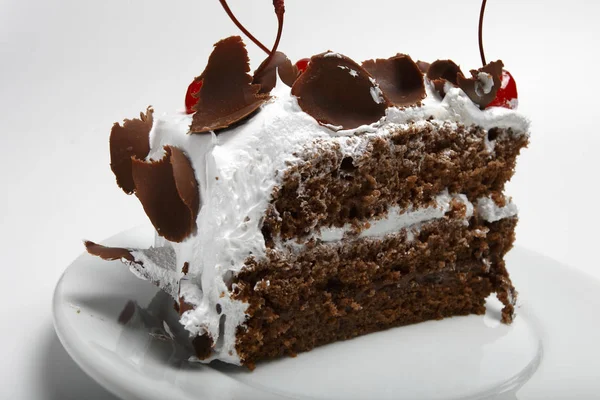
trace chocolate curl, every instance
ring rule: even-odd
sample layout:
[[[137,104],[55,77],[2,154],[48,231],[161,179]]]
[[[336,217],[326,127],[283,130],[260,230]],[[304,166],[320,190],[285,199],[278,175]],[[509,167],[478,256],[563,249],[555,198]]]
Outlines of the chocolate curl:
[[[253,83],[261,86],[259,93],[269,93],[276,86],[276,74],[278,74],[281,80],[291,88],[299,75],[299,70],[289,59],[283,52],[276,52],[272,57],[270,56],[264,60],[254,74]]]
[[[132,160],[132,171],[136,189],[136,194],[143,206],[146,213],[160,236],[164,237],[168,240],[174,242],[180,242],[196,231],[196,220],[200,203],[198,187],[193,168],[190,161],[182,151],[175,147],[165,145],[165,155],[160,161],[147,162],[135,159]]]
[[[400,107],[419,105],[421,101],[426,97],[426,93],[423,78],[423,74],[416,63],[408,55],[398,54],[396,56],[386,59],[369,60],[362,63],[362,65],[376,80],[382,91],[395,106]]]
[[[171,147],[171,163],[173,171],[173,176],[179,197],[188,208],[193,217],[195,224],[195,220],[200,207],[200,202],[198,185],[192,165],[186,155],[179,149],[175,147]]]
[[[149,106],[145,113],[140,113],[140,119],[126,119],[121,127],[117,122],[113,125],[110,136],[110,143],[111,169],[115,175],[119,187],[123,189],[125,193],[132,194],[135,189],[135,185],[133,181],[131,161],[132,156],[139,159],[144,159],[150,151],[149,134],[153,124],[153,109]]]
[[[216,43],[204,72],[197,78],[203,81],[202,87],[198,93],[198,102],[195,107],[195,112],[190,129],[191,133],[204,133],[227,128],[249,116],[271,97],[267,94],[259,93],[261,86],[257,84],[252,84],[252,78],[248,73],[250,69],[247,51],[244,44],[239,36],[232,36]]]
[[[457,79],[458,86],[462,89],[473,102],[483,109],[495,99],[498,91],[501,86],[503,62],[499,60],[490,63],[477,70],[470,70],[472,78],[467,78],[461,73],[458,74]]]
[[[321,124],[331,128],[342,129],[351,129],[376,122],[383,117],[390,102],[371,76],[366,70],[349,58],[336,53],[328,52],[313,56],[306,70],[298,78],[292,88],[292,94],[298,98],[298,102],[303,111],[309,114]]]
[[[418,60],[416,63],[418,67],[423,74],[426,74],[428,71],[430,67],[430,63],[424,61]]]
[[[129,250],[125,248],[111,247],[104,246],[90,241],[84,241],[84,244],[88,253],[92,255],[96,256],[108,261],[121,260],[126,260],[132,262],[136,261]]]
[[[212,353],[214,346],[214,342],[208,333],[195,337],[192,341],[192,345],[195,351],[195,353],[198,359],[203,360],[207,359]]]
[[[446,95],[445,86],[446,82],[450,82],[452,85],[457,86],[457,75],[462,73],[459,66],[451,60],[437,60],[429,66],[426,76],[432,83],[435,89],[442,98]]]
[[[108,247],[89,241],[83,241],[88,253],[108,261],[120,260],[124,263],[134,272],[136,276],[149,281],[176,299],[178,294],[179,287],[180,273],[175,269],[176,257],[175,253],[172,247],[165,247],[142,249],[132,249],[116,247]],[[134,254],[142,255],[143,262],[140,258],[136,258]]]

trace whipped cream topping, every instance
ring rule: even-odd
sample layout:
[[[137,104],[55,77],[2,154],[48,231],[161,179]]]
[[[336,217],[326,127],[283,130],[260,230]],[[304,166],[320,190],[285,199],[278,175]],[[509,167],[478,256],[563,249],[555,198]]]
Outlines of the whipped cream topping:
[[[234,275],[244,267],[244,262],[250,254],[259,260],[265,256],[266,246],[261,230],[261,222],[271,198],[272,190],[280,184],[286,169],[302,161],[297,154],[315,152],[334,145],[345,156],[357,157],[367,149],[368,140],[374,137],[384,137],[400,129],[408,129],[410,124],[476,124],[487,130],[494,127],[512,129],[513,135],[527,135],[529,121],[515,110],[492,108],[481,111],[459,88],[451,88],[441,101],[426,83],[427,96],[421,107],[389,108],[380,122],[350,130],[333,132],[302,111],[288,87],[278,82],[273,99],[262,107],[259,113],[239,126],[218,134],[188,134],[192,115],[175,114],[156,116],[150,135],[151,148],[147,160],[157,160],[163,157],[165,145],[177,146],[187,154],[193,165],[199,185],[201,208],[197,218],[197,233],[180,243],[171,243],[159,237],[155,246],[172,248],[175,255],[174,268],[169,269],[169,281],[183,275],[179,272],[184,263],[189,263],[189,273],[180,281],[178,295],[195,308],[182,314],[181,322],[192,336],[208,333],[216,344],[211,357],[204,362],[216,359],[235,364],[241,364],[235,348],[235,331],[246,319],[247,304],[231,298],[229,286]],[[464,196],[442,193],[436,200],[436,205],[428,208],[407,210],[391,209],[385,219],[375,221],[361,235],[383,235],[442,217],[448,209],[451,200],[455,198],[467,205],[467,213],[473,213],[474,206]],[[512,215],[513,209],[495,209],[493,204],[480,199],[476,207],[486,219],[503,218]],[[345,227],[321,229],[321,240],[329,241],[340,240],[345,235]],[[157,274],[165,270],[152,268]],[[148,257],[144,252],[139,257]]]

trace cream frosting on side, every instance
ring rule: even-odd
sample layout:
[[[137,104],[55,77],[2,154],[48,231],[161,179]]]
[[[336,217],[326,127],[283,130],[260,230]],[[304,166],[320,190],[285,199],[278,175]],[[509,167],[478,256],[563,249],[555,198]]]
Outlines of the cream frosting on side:
[[[421,107],[389,108],[381,121],[352,130],[334,132],[318,123],[299,108],[296,98],[291,95],[289,88],[279,83],[273,93],[274,99],[263,106],[258,114],[241,125],[218,134],[189,134],[191,115],[179,114],[156,116],[150,136],[151,150],[147,158],[154,161],[163,157],[163,145],[177,146],[187,154],[193,165],[200,192],[201,208],[197,218],[197,234],[180,243],[169,243],[160,237],[156,246],[171,245],[176,257],[175,267],[180,270],[185,262],[189,262],[189,272],[179,287],[179,295],[196,308],[181,315],[181,322],[192,335],[208,333],[216,344],[212,356],[204,362],[216,359],[235,364],[241,364],[235,348],[236,329],[245,322],[247,304],[232,298],[229,289],[234,274],[244,267],[244,262],[250,254],[257,259],[264,257],[266,249],[261,229],[262,219],[270,201],[273,188],[280,184],[286,169],[301,161],[298,154],[309,152],[318,153],[321,149],[336,145],[344,156],[358,156],[366,150],[368,140],[374,137],[385,137],[394,131],[409,128],[410,124],[476,124],[487,130],[494,127],[512,129],[513,135],[528,135],[529,121],[516,111],[500,108],[481,110],[458,88],[451,88],[441,102],[426,83],[428,94]],[[452,198],[457,198],[466,204],[469,211],[475,208],[464,196],[441,193],[434,208],[409,210],[391,210],[387,219],[374,221],[370,230],[363,231],[363,235],[380,235],[442,217]],[[510,210],[495,212],[490,203],[481,203],[484,211],[490,218],[505,217],[510,214]],[[344,231],[329,230],[321,230],[321,235],[338,241]],[[486,147],[493,152],[493,143]]]
[[[130,253],[134,260],[133,262],[123,258],[121,261],[129,266],[131,272],[139,278],[150,281],[155,284],[160,286],[162,290],[166,292],[176,300],[179,288],[179,282],[183,276],[182,272],[177,270],[176,259],[176,255],[170,246],[156,246],[148,249],[138,250],[131,250]]]
[[[502,219],[511,217],[517,215],[518,211],[517,206],[509,198],[505,206],[499,207],[494,201],[494,200],[488,197],[484,197],[477,200],[477,206],[478,214],[484,219],[489,222],[495,222]]]

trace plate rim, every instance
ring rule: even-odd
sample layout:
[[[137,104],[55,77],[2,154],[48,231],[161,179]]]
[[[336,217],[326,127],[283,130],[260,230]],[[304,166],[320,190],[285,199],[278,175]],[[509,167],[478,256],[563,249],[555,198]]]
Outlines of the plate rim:
[[[112,374],[106,363],[101,361],[101,358],[85,357],[77,350],[77,346],[72,344],[77,335],[67,333],[71,328],[61,315],[62,306],[66,303],[61,296],[61,291],[68,273],[76,264],[80,263],[82,258],[87,257],[87,253],[84,251],[71,261],[61,274],[53,290],[52,303],[52,318],[54,329],[61,344],[72,359],[83,371],[97,383],[119,398],[126,399],[164,399],[163,394],[156,398],[154,391],[150,393],[141,393],[143,389],[138,385],[132,384],[130,380],[116,374]],[[530,256],[551,262],[557,268],[600,287],[600,280],[586,271],[573,267],[540,253],[517,244],[510,250],[526,253]],[[152,228],[146,224],[141,224],[110,236],[99,243],[110,242],[119,237]],[[246,390],[255,391],[259,389],[233,378],[227,377],[230,385],[235,385]],[[260,393],[263,398],[287,398],[283,394],[261,390]],[[184,392],[179,391],[179,400],[194,400]],[[142,378],[143,374],[138,373],[136,378]],[[215,373],[221,376],[226,375],[216,371]],[[174,390],[178,389],[173,385]]]

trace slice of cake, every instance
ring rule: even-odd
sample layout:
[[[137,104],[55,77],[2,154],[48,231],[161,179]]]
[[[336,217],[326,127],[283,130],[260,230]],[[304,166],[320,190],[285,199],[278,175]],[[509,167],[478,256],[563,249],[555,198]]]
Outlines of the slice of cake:
[[[306,351],[321,345],[392,327],[459,315],[484,314],[486,298],[494,292],[503,304],[502,322],[512,322],[516,294],[505,267],[504,256],[514,242],[517,208],[504,194],[504,185],[513,175],[517,154],[528,142],[528,120],[514,110],[517,95],[509,90],[514,83],[499,61],[487,64],[467,78],[451,60],[416,64],[407,54],[358,63],[338,53],[324,52],[295,67],[275,46],[258,70],[251,76],[246,50],[239,36],[217,42],[204,72],[192,83],[192,113],[155,116],[150,108],[137,119],[114,125],[111,134],[111,167],[122,190],[137,196],[157,231],[155,247],[147,249],[110,248],[86,241],[88,252],[109,260],[123,260],[135,274],[156,284],[174,298],[181,322],[191,336],[199,361],[219,360],[252,368],[257,361]]]

